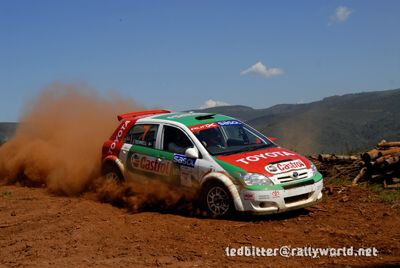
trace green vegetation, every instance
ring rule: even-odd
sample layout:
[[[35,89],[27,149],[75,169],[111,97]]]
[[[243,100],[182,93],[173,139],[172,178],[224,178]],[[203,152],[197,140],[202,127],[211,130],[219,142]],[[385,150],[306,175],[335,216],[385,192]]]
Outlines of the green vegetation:
[[[380,184],[369,184],[368,187],[369,189],[378,194],[380,200],[384,202],[392,204],[396,203],[400,203],[400,189],[386,189]]]
[[[327,183],[329,184],[327,185],[331,184],[335,186],[348,186],[352,184],[352,180],[349,178],[338,177],[338,178],[331,179],[327,178],[329,179]]]

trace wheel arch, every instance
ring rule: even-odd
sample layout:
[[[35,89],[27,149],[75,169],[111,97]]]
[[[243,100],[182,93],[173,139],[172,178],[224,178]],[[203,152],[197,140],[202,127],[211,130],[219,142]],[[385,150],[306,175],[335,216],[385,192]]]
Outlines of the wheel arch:
[[[238,190],[236,186],[233,182],[231,178],[225,174],[221,172],[211,172],[202,178],[201,183],[201,189],[202,189],[208,184],[213,182],[217,182],[221,183],[227,188],[230,193],[235,207],[237,211],[243,211],[244,207]]]
[[[122,175],[124,176],[125,172],[125,168],[121,160],[117,158],[117,157],[113,155],[110,155],[103,159],[102,164],[101,173],[102,171],[102,174],[106,167],[110,166],[114,166],[118,168]]]

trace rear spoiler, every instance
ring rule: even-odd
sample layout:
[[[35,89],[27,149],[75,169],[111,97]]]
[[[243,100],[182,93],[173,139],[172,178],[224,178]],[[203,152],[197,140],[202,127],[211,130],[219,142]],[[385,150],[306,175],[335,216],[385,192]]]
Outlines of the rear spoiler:
[[[133,117],[149,115],[161,114],[168,113],[172,113],[168,110],[147,110],[145,111],[134,112],[123,114],[121,114],[117,116],[119,122],[120,121],[124,119]]]

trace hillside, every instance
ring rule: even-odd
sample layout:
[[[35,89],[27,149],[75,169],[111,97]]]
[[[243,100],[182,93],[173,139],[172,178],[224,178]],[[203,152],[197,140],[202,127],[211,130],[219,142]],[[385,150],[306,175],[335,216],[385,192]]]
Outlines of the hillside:
[[[254,109],[250,107],[239,105],[215,107],[196,111],[220,113],[238,118],[244,121],[269,136],[278,138],[277,142],[281,145],[305,154],[311,154],[324,152],[339,153],[362,151],[372,147],[382,139],[391,140],[400,140],[400,89],[378,91],[327,97],[320,101],[304,104],[281,104],[263,109]],[[0,123],[0,142],[12,136],[16,129],[18,123]]]
[[[244,106],[227,106],[211,108],[197,111],[215,112],[229,115],[243,120],[268,136],[277,137],[280,145],[285,146],[306,154],[325,152],[341,153],[362,150],[371,147],[382,139],[395,140],[400,140],[400,89],[360,93],[328,97],[322,100],[306,104],[283,104],[264,109],[255,109]]]

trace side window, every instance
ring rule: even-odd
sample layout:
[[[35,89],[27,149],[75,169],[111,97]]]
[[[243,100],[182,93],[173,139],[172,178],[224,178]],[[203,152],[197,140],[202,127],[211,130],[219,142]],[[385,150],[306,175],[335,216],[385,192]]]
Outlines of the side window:
[[[194,146],[190,140],[184,132],[177,128],[169,126],[164,126],[163,138],[163,150],[171,152],[180,154],[184,154],[187,148],[195,147]]]
[[[134,125],[130,130],[126,136],[124,142],[130,144],[143,146],[153,148],[155,147],[156,137],[157,135],[158,125],[144,124],[140,124],[138,125]]]

